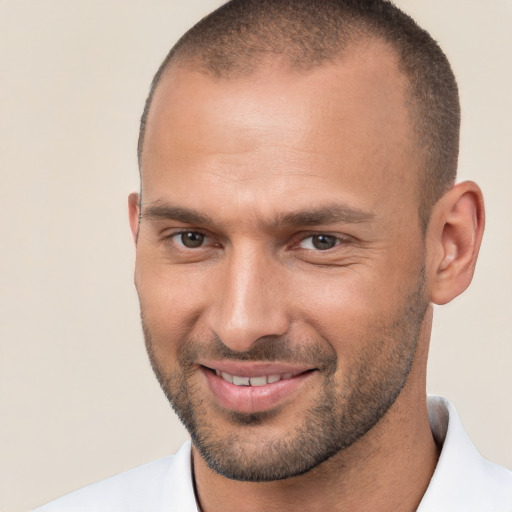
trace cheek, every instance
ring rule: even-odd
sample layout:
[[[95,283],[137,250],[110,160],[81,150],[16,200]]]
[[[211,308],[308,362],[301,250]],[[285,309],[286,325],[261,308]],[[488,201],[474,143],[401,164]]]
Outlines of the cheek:
[[[404,279],[396,279],[389,275],[381,276],[376,273],[345,269],[339,275],[317,275],[313,278],[305,278],[300,288],[308,291],[302,295],[296,316],[301,324],[310,326],[333,346],[340,356],[340,360],[350,358],[366,347],[382,339],[401,314],[405,299],[413,288],[412,282]]]
[[[366,315],[374,311],[377,303],[384,302],[379,300],[379,290],[376,283],[361,272],[348,268],[333,272],[316,272],[302,275],[299,282],[295,277],[296,288],[301,291],[300,305],[302,309],[311,319],[318,318],[322,325],[337,325],[341,323],[350,323],[350,318],[361,315]]]
[[[190,327],[196,320],[206,301],[206,291],[208,281],[203,273],[182,269],[178,270],[167,264],[141,259],[136,264],[135,282],[140,303],[143,319],[147,327],[151,332],[155,344],[160,343],[162,339],[176,341],[187,335]]]

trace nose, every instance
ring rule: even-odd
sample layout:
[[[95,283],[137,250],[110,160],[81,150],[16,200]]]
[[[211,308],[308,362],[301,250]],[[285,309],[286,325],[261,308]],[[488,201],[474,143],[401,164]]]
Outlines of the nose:
[[[259,339],[266,336],[280,336],[288,330],[289,324],[285,301],[286,295],[283,288],[282,271],[277,262],[267,255],[259,254],[251,247],[246,248],[234,250],[221,262],[222,271],[218,273],[211,307],[209,311],[209,327],[228,348],[237,351],[247,351]]]

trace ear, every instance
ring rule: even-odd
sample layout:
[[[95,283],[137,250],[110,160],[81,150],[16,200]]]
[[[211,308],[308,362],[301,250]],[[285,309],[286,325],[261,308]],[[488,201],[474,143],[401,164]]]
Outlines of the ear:
[[[434,206],[428,228],[427,241],[429,249],[430,297],[431,302],[442,305],[449,302],[463,292],[471,283],[484,230],[485,216],[482,192],[475,183],[469,181],[455,185]]]
[[[136,244],[137,242],[139,226],[140,209],[139,198],[139,193],[131,193],[128,198],[129,219],[131,232],[134,243]]]

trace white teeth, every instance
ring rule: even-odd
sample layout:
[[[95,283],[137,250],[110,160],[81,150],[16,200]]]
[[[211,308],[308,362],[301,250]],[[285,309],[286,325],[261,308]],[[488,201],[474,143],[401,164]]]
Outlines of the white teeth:
[[[221,372],[221,374],[222,378],[228,382],[233,383],[233,376],[225,372]]]
[[[249,386],[250,384],[250,379],[249,377],[245,377],[233,376],[233,384],[239,386]]]
[[[253,386],[262,386],[266,384],[267,384],[267,378],[266,376],[263,376],[259,377],[251,377],[250,380],[250,385]]]
[[[265,376],[249,377],[235,376],[228,373],[215,370],[215,373],[219,376],[221,376],[223,380],[238,386],[262,386],[268,384],[272,384],[278,382],[283,379],[289,379],[298,373],[287,373],[280,375],[277,374]]]

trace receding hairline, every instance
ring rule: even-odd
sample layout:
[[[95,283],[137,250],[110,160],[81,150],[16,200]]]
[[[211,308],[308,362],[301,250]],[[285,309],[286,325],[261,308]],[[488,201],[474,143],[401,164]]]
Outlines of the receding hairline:
[[[138,154],[140,172],[142,172],[142,160],[147,123],[149,119],[155,99],[160,91],[172,78],[172,74],[182,71],[196,73],[214,81],[230,81],[250,79],[259,75],[267,75],[275,72],[301,75],[332,66],[343,66],[350,57],[373,47],[383,49],[392,62],[396,63],[397,77],[397,82],[404,86],[404,106],[411,117],[413,113],[407,97],[407,89],[408,75],[402,70],[399,54],[392,44],[384,38],[374,34],[355,31],[350,38],[345,39],[345,45],[319,61],[296,61],[289,59],[285,54],[277,53],[263,52],[260,58],[247,61],[245,66],[238,66],[229,70],[212,69],[202,55],[194,53],[191,55],[178,53],[175,57],[166,61],[159,71],[154,81],[141,127]],[[410,119],[412,125],[414,119]]]

